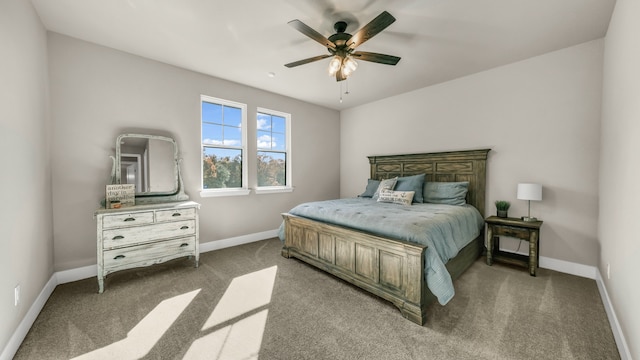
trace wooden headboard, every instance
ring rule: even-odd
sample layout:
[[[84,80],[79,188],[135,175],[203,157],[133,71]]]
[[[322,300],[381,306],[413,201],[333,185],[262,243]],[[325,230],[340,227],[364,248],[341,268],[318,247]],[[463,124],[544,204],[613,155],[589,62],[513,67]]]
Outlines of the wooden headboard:
[[[475,150],[431,153],[373,156],[369,156],[370,168],[370,178],[380,180],[389,178],[416,175],[426,173],[425,181],[440,182],[469,181],[469,188],[466,201],[477,208],[484,218],[485,206],[486,166],[487,155],[490,149]]]

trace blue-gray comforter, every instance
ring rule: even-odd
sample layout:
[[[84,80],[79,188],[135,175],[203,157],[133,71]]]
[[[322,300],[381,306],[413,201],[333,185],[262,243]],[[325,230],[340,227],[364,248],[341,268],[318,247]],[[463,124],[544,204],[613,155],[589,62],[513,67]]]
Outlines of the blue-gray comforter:
[[[451,277],[445,267],[446,262],[457,255],[458,251],[478,236],[482,230],[484,222],[478,210],[468,204],[463,206],[423,203],[406,206],[388,203],[381,203],[369,198],[350,198],[344,199],[305,203],[299,205],[288,212],[291,214],[369,232],[378,235],[428,245],[425,254],[425,277],[428,288],[438,299],[439,303],[443,305],[450,301],[455,293]],[[280,240],[284,240],[284,227],[280,226]]]

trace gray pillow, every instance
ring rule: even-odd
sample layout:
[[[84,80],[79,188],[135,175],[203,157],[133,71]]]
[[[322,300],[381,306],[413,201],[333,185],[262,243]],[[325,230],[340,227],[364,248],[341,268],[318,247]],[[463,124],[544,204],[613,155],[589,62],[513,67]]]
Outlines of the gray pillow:
[[[389,179],[381,180],[379,185],[376,191],[372,197],[372,199],[377,200],[379,196],[380,191],[383,190],[393,190],[395,186],[397,181],[397,177]]]
[[[366,197],[370,198],[374,195],[380,184],[380,180],[368,179],[368,182],[365,190],[361,195],[360,193],[359,197]]]
[[[398,177],[396,185],[394,189],[396,191],[414,191],[413,203],[423,203],[423,190],[425,174],[420,174],[412,176],[404,177]]]
[[[424,202],[431,203],[457,205],[462,205],[466,204],[466,196],[468,189],[469,182],[426,182],[423,190]]]

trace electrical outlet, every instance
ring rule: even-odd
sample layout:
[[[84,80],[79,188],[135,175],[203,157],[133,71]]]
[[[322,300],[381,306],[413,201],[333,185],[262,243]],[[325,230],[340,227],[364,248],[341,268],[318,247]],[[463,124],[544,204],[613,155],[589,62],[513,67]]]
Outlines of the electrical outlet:
[[[610,279],[610,263],[607,263],[607,279]]]
[[[15,288],[14,291],[14,306],[18,307],[20,300],[20,292],[21,288],[19,283]]]

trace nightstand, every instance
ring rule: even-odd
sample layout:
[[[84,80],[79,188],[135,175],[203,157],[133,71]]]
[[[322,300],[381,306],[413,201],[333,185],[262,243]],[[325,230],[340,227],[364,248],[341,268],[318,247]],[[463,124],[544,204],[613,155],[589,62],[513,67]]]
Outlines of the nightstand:
[[[486,261],[488,265],[492,265],[494,260],[522,266],[528,267],[531,276],[536,276],[536,270],[539,266],[539,234],[540,228],[543,222],[539,221],[526,222],[518,218],[503,218],[495,216],[491,216],[485,219],[486,227],[487,250]],[[528,241],[529,243],[529,256],[519,254],[501,251],[499,243],[501,236],[512,237]]]

